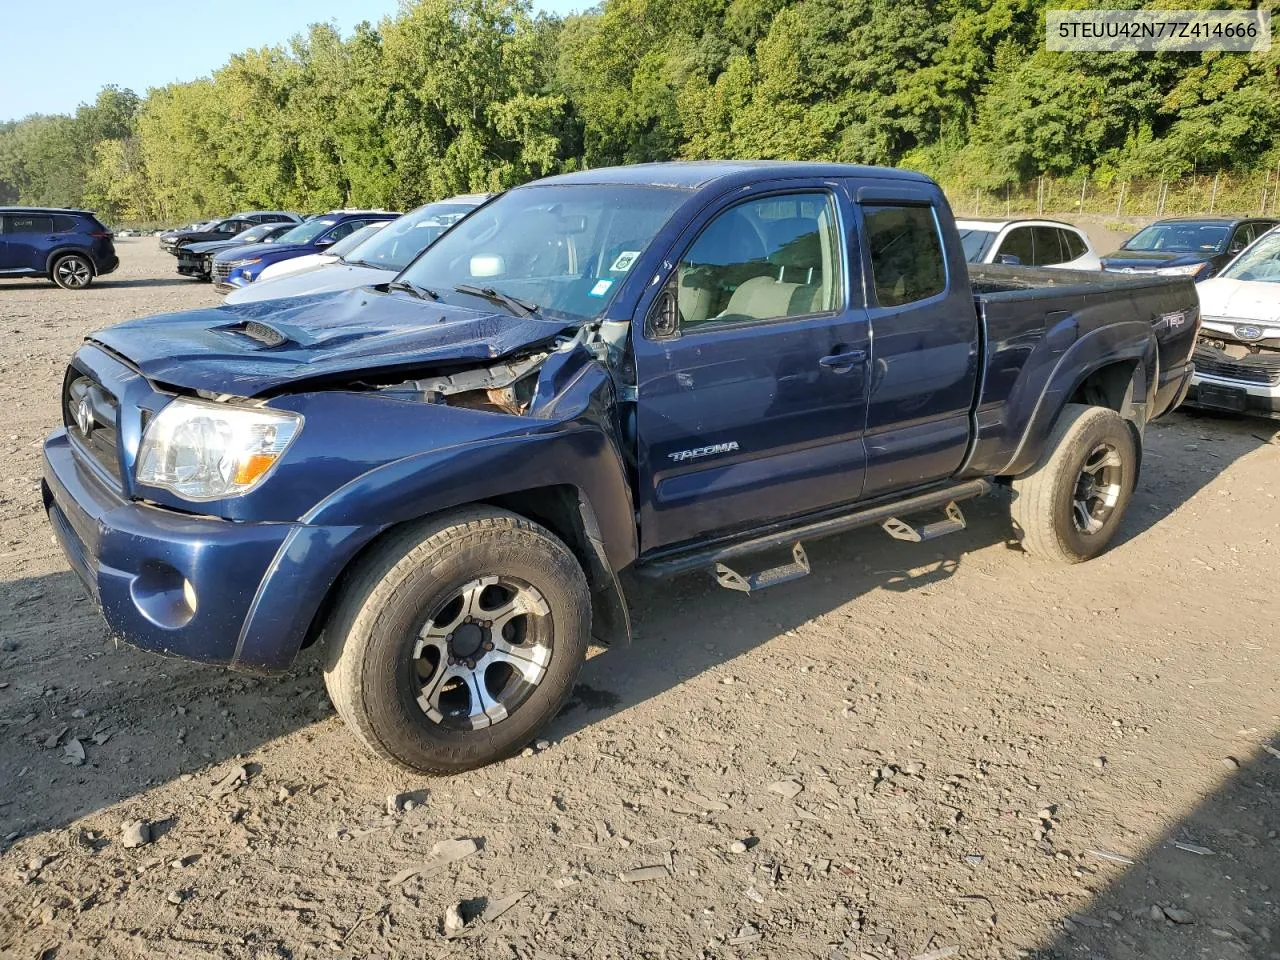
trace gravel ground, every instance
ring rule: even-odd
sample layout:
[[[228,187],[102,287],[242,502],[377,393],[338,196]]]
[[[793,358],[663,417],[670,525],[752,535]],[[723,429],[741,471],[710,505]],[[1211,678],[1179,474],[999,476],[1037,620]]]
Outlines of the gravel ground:
[[[115,643],[51,540],[39,502],[40,440],[56,422],[63,365],[84,333],[116,320],[215,302],[210,288],[178,278],[153,239],[120,241],[123,269],[79,294],[36,282],[0,284],[0,405],[9,417],[0,505],[0,955],[25,958],[408,956],[505,958],[726,957],[872,958],[1280,958],[1280,644],[1277,640],[1280,447],[1268,422],[1173,415],[1150,429],[1143,477],[1117,545],[1101,559],[1071,569],[1039,564],[1010,547],[1007,515],[998,499],[968,505],[969,529],[934,543],[908,546],[872,530],[812,545],[813,577],[751,597],[724,592],[699,575],[660,585],[628,581],[638,641],[592,657],[570,705],[532,754],[454,779],[413,779],[362,753],[331,710],[312,649],[286,678],[260,679],[157,658]]]

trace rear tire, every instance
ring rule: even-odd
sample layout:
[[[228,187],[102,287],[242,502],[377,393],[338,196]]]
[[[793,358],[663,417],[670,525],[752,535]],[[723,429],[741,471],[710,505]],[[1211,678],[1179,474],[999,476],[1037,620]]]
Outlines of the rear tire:
[[[1104,407],[1068,404],[1058,418],[1039,463],[1030,471],[1013,479],[1011,513],[1017,535],[1028,554],[1063,563],[1079,563],[1101,554],[1115,534],[1130,501],[1138,473],[1139,451],[1130,426],[1116,411]]]
[[[92,283],[95,272],[92,262],[86,257],[80,254],[68,254],[59,257],[53,264],[50,276],[54,283],[63,289],[76,290],[87,288]]]
[[[444,775],[479,767],[518,752],[560,710],[578,677],[590,639],[591,603],[584,571],[565,544],[544,528],[507,511],[477,507],[425,520],[392,534],[366,557],[343,588],[326,631],[328,646],[324,673],[327,690],[339,714],[370,750],[389,761],[414,772]]]

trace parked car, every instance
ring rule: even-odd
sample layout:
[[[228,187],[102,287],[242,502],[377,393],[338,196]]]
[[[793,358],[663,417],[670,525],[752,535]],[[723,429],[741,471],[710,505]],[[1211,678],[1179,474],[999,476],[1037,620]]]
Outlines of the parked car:
[[[1236,219],[1219,217],[1160,220],[1144,228],[1123,243],[1120,248],[1102,259],[1103,270],[1125,273],[1153,272],[1158,274],[1189,276],[1198,281],[1209,278],[1258,237],[1276,225],[1277,221],[1271,218]]]
[[[392,221],[377,221],[365,225],[355,230],[344,238],[316,253],[306,254],[268,265],[262,270],[252,287],[256,287],[266,281],[316,269],[322,266],[338,261]],[[240,288],[236,293],[243,292],[251,288]]]
[[[266,267],[285,260],[325,250],[368,223],[395,220],[400,214],[381,211],[357,212],[343,211],[310,219],[298,225],[270,245],[252,245],[215,255],[212,262],[212,272],[215,288],[220,292],[226,293],[254,282]]]
[[[1280,226],[1260,237],[1213,278],[1198,285],[1203,322],[1199,343],[1194,355],[1195,373],[1187,399],[1187,405],[1222,411],[1253,414],[1280,419]]]
[[[233,292],[227,296],[226,303],[242,303],[322,292],[350,289],[363,285],[387,282],[450,227],[492,196],[488,193],[457,196],[421,206],[390,223],[378,236],[369,238],[321,269],[312,269],[296,275],[273,276],[274,271],[289,267],[303,258],[270,266],[255,284]]]
[[[196,225],[192,228],[165,232],[160,235],[161,248],[176,256],[179,248],[190,243],[227,240],[258,224],[271,223],[286,223],[297,224],[302,222],[302,218],[297,214],[285,211],[244,211],[225,218]]]
[[[807,574],[804,541],[879,522],[894,538],[920,541],[963,529],[962,501],[1008,485],[1017,534],[1028,552],[1069,564],[1098,555],[1115,534],[1135,489],[1145,425],[1181,401],[1198,324],[1196,290],[1189,278],[1130,278],[995,266],[968,269],[946,197],[930,178],[904,171],[832,164],[711,162],[583,170],[514,188],[462,220],[390,283],[343,292],[190,311],[123,323],[91,335],[73,357],[63,388],[64,423],[44,443],[43,499],[53,530],[117,636],[164,654],[265,672],[281,671],[323,631],[326,684],[339,711],[365,745],[395,764],[426,772],[461,771],[518,751],[555,715],[574,686],[590,638],[624,642],[630,631],[618,571],[658,576],[705,569],[724,587],[750,592]],[[737,569],[743,558],[783,546],[793,561],[752,575]]]
[[[1083,231],[1069,224],[1056,221],[1027,219],[1000,220],[961,219],[956,221],[967,262],[978,264],[994,263],[1085,270],[1101,270],[1100,260]]]
[[[177,251],[178,262],[177,269],[178,273],[206,281],[211,279],[211,262],[214,255],[222,251],[255,243],[272,243],[295,226],[293,222],[258,224],[229,239],[183,244]]]
[[[91,212],[72,208],[0,207],[0,277],[13,278],[46,277],[64,289],[81,289],[89,286],[96,277],[113,272],[119,265],[111,231]]]

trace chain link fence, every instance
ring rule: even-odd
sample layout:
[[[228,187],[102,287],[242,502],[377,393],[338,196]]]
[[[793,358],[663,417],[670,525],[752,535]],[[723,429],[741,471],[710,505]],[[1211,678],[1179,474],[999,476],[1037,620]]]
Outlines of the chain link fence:
[[[1214,174],[1173,179],[1127,180],[1116,178],[1105,181],[1084,177],[1059,178],[1044,176],[1025,182],[1008,184],[993,190],[958,181],[942,184],[957,216],[979,217],[1099,215],[1154,218],[1190,215],[1280,215],[1280,163],[1276,168],[1248,175]]]

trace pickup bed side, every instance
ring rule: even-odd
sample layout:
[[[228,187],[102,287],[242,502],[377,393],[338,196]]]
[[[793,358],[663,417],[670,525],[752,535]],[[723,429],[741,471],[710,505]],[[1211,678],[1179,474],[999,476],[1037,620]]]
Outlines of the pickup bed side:
[[[984,267],[972,270],[975,306],[982,323],[985,365],[975,410],[973,449],[959,476],[1016,475],[1033,466],[1064,404],[1073,401],[1100,402],[1117,410],[1141,433],[1146,423],[1178,405],[1178,389],[1187,382],[1188,358],[1199,321],[1194,286],[1190,279],[1142,281],[1108,275],[1002,267]],[[1133,319],[1116,321],[1117,313]]]

